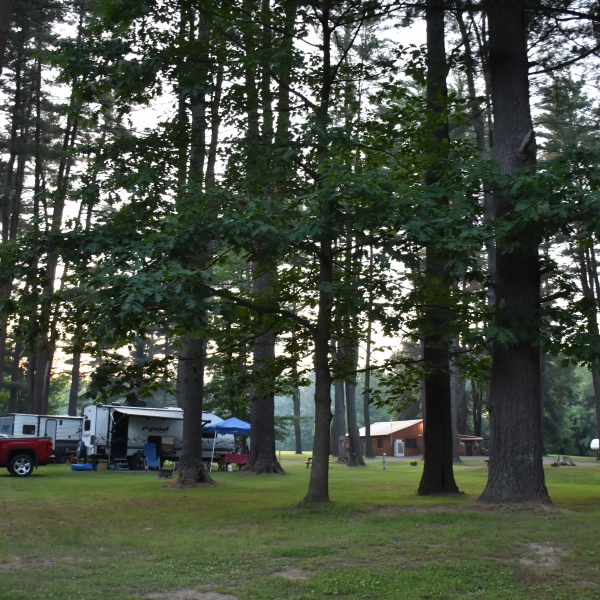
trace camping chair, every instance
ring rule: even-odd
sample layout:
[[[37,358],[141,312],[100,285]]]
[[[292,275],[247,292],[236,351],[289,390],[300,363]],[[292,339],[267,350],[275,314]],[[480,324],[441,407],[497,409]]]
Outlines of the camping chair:
[[[156,444],[152,443],[147,443],[143,445],[143,452],[146,460],[146,464],[148,469],[154,468],[156,469],[160,469],[160,460],[156,454]]]

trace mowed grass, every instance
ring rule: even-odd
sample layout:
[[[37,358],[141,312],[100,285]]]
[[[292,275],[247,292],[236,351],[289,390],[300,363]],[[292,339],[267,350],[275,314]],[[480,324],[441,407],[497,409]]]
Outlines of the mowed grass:
[[[213,473],[218,485],[186,490],[172,489],[153,473],[71,472],[67,466],[47,466],[25,480],[0,475],[0,600],[61,599],[133,599],[162,591],[165,599],[181,589],[229,593],[240,600],[338,598],[441,599],[585,599],[600,598],[600,466],[546,468],[547,482],[556,510],[535,507],[480,507],[474,501],[485,485],[487,469],[483,463],[469,462],[456,468],[456,479],[466,496],[422,498],[414,495],[423,466],[411,467],[408,462],[389,462],[384,472],[377,461],[357,470],[331,463],[330,506],[298,507],[307,488],[310,471],[291,454],[281,453],[288,476],[252,476],[235,473]]]

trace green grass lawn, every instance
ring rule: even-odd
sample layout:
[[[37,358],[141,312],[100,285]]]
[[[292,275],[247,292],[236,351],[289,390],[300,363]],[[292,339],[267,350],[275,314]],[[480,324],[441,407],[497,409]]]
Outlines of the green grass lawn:
[[[556,510],[535,507],[480,507],[473,502],[486,483],[486,466],[472,461],[456,468],[456,477],[465,497],[420,498],[414,495],[423,466],[390,461],[385,472],[376,461],[359,470],[332,463],[330,483],[331,505],[298,509],[310,477],[303,458],[282,452],[282,459],[289,476],[251,476],[235,473],[214,473],[218,485],[186,490],[171,489],[153,473],[71,472],[67,466],[47,466],[25,480],[0,475],[0,600],[63,599],[94,599],[171,598],[180,589],[228,593],[240,600],[340,598],[407,599],[600,599],[600,467],[546,468],[547,482]]]

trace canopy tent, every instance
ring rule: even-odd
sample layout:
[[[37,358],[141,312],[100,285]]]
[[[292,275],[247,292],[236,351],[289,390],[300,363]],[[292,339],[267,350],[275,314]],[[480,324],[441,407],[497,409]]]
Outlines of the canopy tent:
[[[231,418],[211,425],[206,426],[202,429],[206,432],[212,432],[224,434],[250,435],[250,424],[234,417]]]
[[[203,427],[203,431],[208,432],[214,432],[212,454],[210,466],[210,471],[212,471],[212,465],[214,461],[214,453],[217,433],[226,434],[249,435],[251,427],[250,424],[234,417],[211,425]]]

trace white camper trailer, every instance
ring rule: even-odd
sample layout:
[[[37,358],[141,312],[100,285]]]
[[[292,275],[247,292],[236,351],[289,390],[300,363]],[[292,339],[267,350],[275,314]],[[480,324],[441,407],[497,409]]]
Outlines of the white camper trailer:
[[[77,443],[81,440],[83,424],[83,417],[63,415],[43,415],[7,413],[0,416],[0,433],[8,434],[21,437],[49,437],[53,438],[54,458],[55,462],[66,462],[70,454],[77,450]]]
[[[183,437],[183,410],[179,408],[154,408],[99,404],[85,406],[83,412],[84,417],[83,438],[87,448],[88,456],[95,458],[107,458],[119,467],[127,465],[131,469],[142,468],[141,456],[145,442],[156,444],[157,455],[164,459],[177,460],[181,453]],[[234,435],[217,435],[215,453],[231,453],[234,449]],[[210,461],[212,454],[213,434],[206,433],[203,437],[203,458]],[[221,417],[208,413],[203,413],[203,420],[206,424],[222,422]]]
[[[598,451],[600,448],[600,440],[598,439],[594,439],[591,441],[590,448],[593,450]]]

